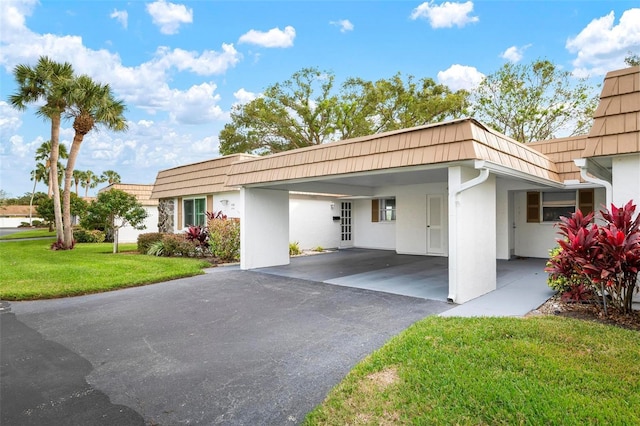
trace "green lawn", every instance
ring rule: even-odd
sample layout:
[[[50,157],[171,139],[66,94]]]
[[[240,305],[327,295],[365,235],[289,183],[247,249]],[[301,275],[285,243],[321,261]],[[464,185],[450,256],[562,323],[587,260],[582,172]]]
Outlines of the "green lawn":
[[[559,317],[507,318],[450,318],[430,317],[409,328],[358,364],[339,385],[333,389],[323,404],[308,415],[305,424],[310,425],[380,424],[449,425],[506,425],[529,424],[551,425],[640,424],[640,333],[611,326]]]
[[[0,300],[23,300],[53,298],[100,292],[152,283],[201,274],[203,267],[210,266],[207,262],[191,259],[155,257],[126,251],[136,249],[136,244],[120,244],[120,254],[112,254],[112,243],[92,244],[77,244],[75,250],[65,251],[50,251],[51,240],[0,242]]]
[[[26,230],[3,236],[0,236],[0,240],[10,240],[32,238],[47,237],[56,238],[56,231],[49,232],[48,229],[29,229],[31,230]]]

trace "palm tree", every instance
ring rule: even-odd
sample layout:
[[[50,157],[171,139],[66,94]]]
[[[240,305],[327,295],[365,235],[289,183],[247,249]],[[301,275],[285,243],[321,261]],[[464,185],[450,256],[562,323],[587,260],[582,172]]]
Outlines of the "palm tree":
[[[13,72],[18,87],[16,92],[9,97],[10,105],[19,110],[25,110],[28,104],[44,102],[38,108],[36,114],[51,121],[51,140],[49,180],[53,190],[54,215],[58,240],[63,240],[63,222],[60,202],[58,177],[59,139],[60,124],[62,115],[67,107],[66,97],[67,83],[73,76],[73,69],[71,63],[58,63],[45,56],[41,56],[35,67],[22,64],[17,65]]]
[[[100,179],[102,182],[106,182],[110,185],[121,182],[121,176],[116,172],[112,170],[106,170],[101,174]]]
[[[75,192],[79,197],[79,185],[85,180],[85,176],[86,172],[79,170],[73,170],[73,182],[75,186]]]
[[[123,114],[126,108],[123,101],[115,99],[109,85],[94,82],[89,76],[83,75],[74,79],[70,87],[68,99],[69,105],[66,115],[73,120],[73,126],[75,133],[71,147],[65,173],[65,182],[63,194],[64,247],[65,248],[72,248],[73,236],[71,225],[70,196],[74,165],[85,135],[97,126],[102,126],[113,131],[125,131],[127,127],[126,120]]]
[[[32,191],[30,200],[29,219],[29,224],[32,225],[32,209],[35,192],[36,185],[38,182],[47,180],[47,169],[45,165],[41,163],[37,163],[35,169],[31,171],[31,178],[34,182],[33,190]]]
[[[36,161],[44,161],[44,164],[47,170],[48,175],[50,170],[49,164],[50,166],[51,148],[52,144],[50,140],[41,144],[36,151],[35,158]],[[58,155],[60,159],[68,159],[68,153],[66,145],[62,144],[59,144],[58,149]],[[52,181],[48,177],[45,181],[48,186],[48,196],[51,197],[53,193]],[[61,171],[63,171],[62,166],[60,162],[58,162],[57,169],[58,177],[61,182]]]
[[[98,184],[99,180],[98,176],[91,170],[86,170],[88,171],[81,172],[81,178],[80,182],[83,188],[85,188],[85,198],[87,198],[89,189],[95,188]]]

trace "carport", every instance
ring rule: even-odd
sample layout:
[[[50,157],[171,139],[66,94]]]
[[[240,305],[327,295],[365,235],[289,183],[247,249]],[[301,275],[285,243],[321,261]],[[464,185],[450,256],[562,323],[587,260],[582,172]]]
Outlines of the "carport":
[[[426,258],[402,264],[405,269],[388,270],[387,289],[392,282],[399,287],[410,287],[411,274],[428,274],[433,270],[419,263],[443,265],[437,273],[447,275],[447,280],[438,279],[439,283],[446,283],[446,299],[456,303],[463,303],[497,288],[497,245],[509,246],[503,239],[510,238],[506,233],[498,237],[497,226],[499,211],[496,206],[506,200],[498,197],[498,186],[507,181],[524,181],[540,185],[561,186],[554,164],[541,153],[497,133],[473,119],[462,119],[309,147],[234,163],[228,173],[227,186],[241,188],[242,215],[241,220],[241,269],[251,269],[289,265],[289,191],[343,195],[343,199],[359,204],[361,217],[354,226],[354,247],[381,249],[377,241],[384,237],[395,253],[402,255],[418,255]],[[397,221],[374,228],[361,226],[366,220],[364,200],[370,203],[369,222],[373,222],[374,202],[392,197],[397,208]],[[375,282],[382,269],[377,269],[368,275],[354,274],[364,283]],[[345,277],[331,277],[335,284],[344,283]]]
[[[311,281],[433,300],[448,301],[448,258],[431,256],[402,255],[391,251],[352,248],[333,252],[293,257],[288,265],[284,265],[254,269],[257,271],[274,275]],[[528,290],[532,295],[542,292],[542,298],[528,309],[533,309],[552,294],[546,285],[546,275],[543,271],[545,260],[532,258],[519,258],[511,260],[497,260],[497,289],[508,295],[508,300],[502,300],[508,305],[518,304],[518,299],[526,298]],[[510,290],[518,289],[519,295]],[[500,307],[494,306],[498,311]]]

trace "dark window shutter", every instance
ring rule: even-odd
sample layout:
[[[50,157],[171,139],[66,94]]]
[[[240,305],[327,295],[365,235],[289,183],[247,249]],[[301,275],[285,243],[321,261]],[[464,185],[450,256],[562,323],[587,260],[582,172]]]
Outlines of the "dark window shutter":
[[[578,191],[578,207],[581,212],[585,215],[589,214],[595,210],[595,206],[594,189],[582,189]]]
[[[540,192],[527,192],[527,223],[540,223]]]
[[[377,199],[373,199],[371,205],[371,221],[374,222],[379,222],[379,200]]]

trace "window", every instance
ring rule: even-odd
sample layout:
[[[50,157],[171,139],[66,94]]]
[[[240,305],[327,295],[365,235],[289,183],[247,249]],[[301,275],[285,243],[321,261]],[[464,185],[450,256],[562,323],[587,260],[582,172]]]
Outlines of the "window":
[[[561,216],[568,217],[576,211],[576,207],[580,209],[584,215],[592,212],[595,206],[594,189],[583,189],[585,190],[573,191],[533,192],[527,192],[527,223],[552,222],[558,221]]]
[[[205,224],[206,198],[197,198],[195,199],[185,199],[183,203],[184,219],[184,228],[192,225],[199,226],[204,226]]]
[[[395,198],[389,198],[387,199],[376,199],[372,200],[372,222],[379,222],[396,221],[396,202]]]
[[[568,217],[574,213],[576,208],[576,191],[561,192],[542,192],[542,218],[543,222],[558,221],[561,216]]]

